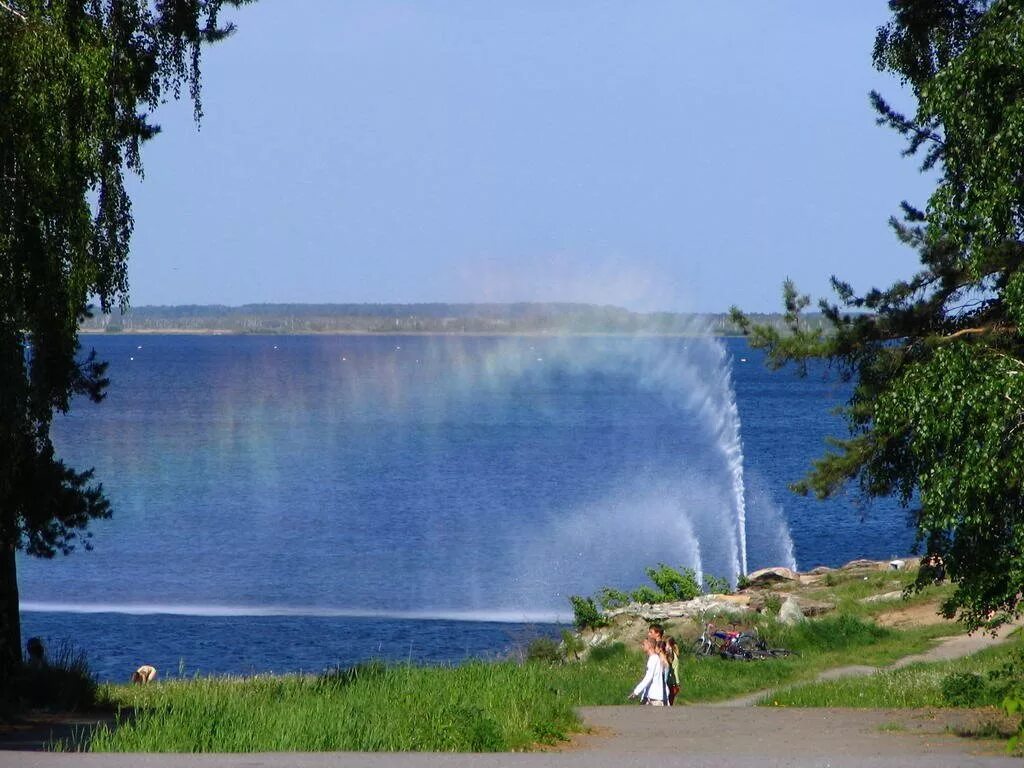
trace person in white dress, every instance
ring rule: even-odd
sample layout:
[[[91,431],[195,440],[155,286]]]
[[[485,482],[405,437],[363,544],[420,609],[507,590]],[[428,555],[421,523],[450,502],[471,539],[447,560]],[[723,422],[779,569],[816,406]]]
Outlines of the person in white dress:
[[[629,698],[639,698],[642,703],[654,706],[665,706],[668,698],[665,683],[665,673],[664,666],[656,645],[651,639],[645,639],[642,644],[644,651],[648,654],[645,674],[643,678],[634,689]]]

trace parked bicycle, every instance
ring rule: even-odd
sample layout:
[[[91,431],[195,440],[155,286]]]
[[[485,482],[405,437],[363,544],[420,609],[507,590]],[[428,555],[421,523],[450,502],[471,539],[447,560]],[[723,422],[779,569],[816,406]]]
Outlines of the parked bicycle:
[[[718,629],[713,623],[707,621],[701,634],[693,643],[691,649],[695,656],[700,657],[720,656],[725,659],[736,660],[752,660],[789,657],[799,654],[784,648],[772,648],[761,638],[755,628],[743,631]]]
[[[713,623],[707,622],[701,635],[693,642],[692,649],[693,655],[707,657],[717,655],[727,658],[734,657],[741,657],[753,651],[759,640],[755,632],[718,629]]]

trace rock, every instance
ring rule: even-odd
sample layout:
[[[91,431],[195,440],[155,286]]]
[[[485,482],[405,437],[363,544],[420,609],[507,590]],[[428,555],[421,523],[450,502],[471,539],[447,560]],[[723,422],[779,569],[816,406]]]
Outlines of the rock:
[[[788,568],[782,567],[771,567],[755,571],[747,575],[747,581],[750,586],[768,586],[787,581],[799,581],[799,574]]]
[[[834,569],[830,567],[821,565],[811,569],[807,573],[808,575],[817,576],[826,574],[833,571]]]
[[[870,596],[863,598],[858,601],[863,604],[868,604],[886,602],[895,602],[903,599],[903,591],[892,591],[886,593]]]
[[[895,570],[904,570],[906,567],[906,562],[900,559],[890,560],[889,565],[890,569]]]
[[[785,625],[793,625],[802,622],[806,620],[798,602],[793,597],[788,597],[782,604],[778,618],[779,622]]]
[[[840,569],[844,571],[860,569],[873,570],[879,570],[888,566],[878,561],[863,559],[855,559],[843,565]]]
[[[699,619],[706,615],[743,615],[750,612],[748,595],[738,594],[736,595],[702,595],[692,600],[654,604],[633,604],[605,612],[609,619],[620,617],[639,617],[648,622],[664,622],[674,619]]]
[[[802,597],[791,596],[787,599],[795,600],[802,614],[806,617],[817,617],[835,610],[835,604],[823,601],[817,601]]]

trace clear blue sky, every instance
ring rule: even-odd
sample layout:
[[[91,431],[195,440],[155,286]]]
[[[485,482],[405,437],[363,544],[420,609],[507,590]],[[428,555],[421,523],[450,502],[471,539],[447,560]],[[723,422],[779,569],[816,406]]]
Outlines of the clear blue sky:
[[[203,55],[205,119],[197,132],[187,103],[165,107],[156,116],[165,131],[144,149],[145,180],[131,186],[137,219],[130,266],[131,304],[287,302],[381,302],[562,300],[613,303],[639,310],[722,311],[734,302],[751,311],[778,310],[781,282],[787,275],[814,295],[826,294],[834,272],[862,290],[910,274],[917,256],[896,241],[886,223],[902,198],[923,205],[930,187],[912,159],[900,158],[900,137],[874,123],[867,92],[876,87],[899,101],[899,84],[870,66],[874,30],[888,18],[885,0],[745,2],[502,0],[263,0],[234,14],[238,34]]]

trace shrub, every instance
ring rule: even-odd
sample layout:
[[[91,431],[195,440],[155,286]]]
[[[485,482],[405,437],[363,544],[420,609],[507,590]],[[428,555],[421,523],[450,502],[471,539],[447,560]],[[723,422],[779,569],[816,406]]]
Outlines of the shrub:
[[[737,589],[741,589],[740,590],[748,588],[752,583],[749,577],[745,574],[740,574],[737,580]]]
[[[564,660],[563,652],[558,642],[549,637],[537,637],[532,640],[527,647],[526,656],[526,662],[559,663]]]
[[[941,685],[942,698],[952,707],[973,707],[981,704],[986,692],[986,684],[980,675],[972,673],[952,673],[943,678]]]
[[[574,616],[574,624],[578,629],[603,627],[608,625],[608,619],[599,611],[592,598],[573,595],[569,599],[573,608]]]
[[[641,586],[634,590],[630,595],[632,600],[637,603],[642,603],[651,604],[665,602],[666,598],[664,594],[655,590],[648,586]]]
[[[581,654],[585,650],[586,645],[580,637],[567,630],[563,629],[561,633],[561,646],[564,659],[572,658],[578,660]]]
[[[620,590],[609,587],[604,587],[597,593],[597,603],[605,610],[609,610],[622,607],[626,605],[630,602],[630,595]]]
[[[706,575],[704,581],[704,591],[710,594],[731,594],[732,592],[729,582],[726,578],[710,575]],[[740,579],[745,578],[741,576]]]
[[[670,601],[682,601],[694,599],[702,593],[693,569],[684,568],[680,571],[670,567],[663,563],[659,563],[657,568],[647,568],[646,573],[653,583],[664,593],[661,602]]]
[[[769,593],[765,595],[764,604],[764,613],[768,616],[773,617],[777,617],[781,611],[782,599],[777,593]]]
[[[39,667],[24,666],[16,676],[12,687],[17,701],[27,704],[32,707],[64,711],[75,711],[97,707],[98,701],[98,685],[83,651],[64,641],[59,644],[47,663]]]

